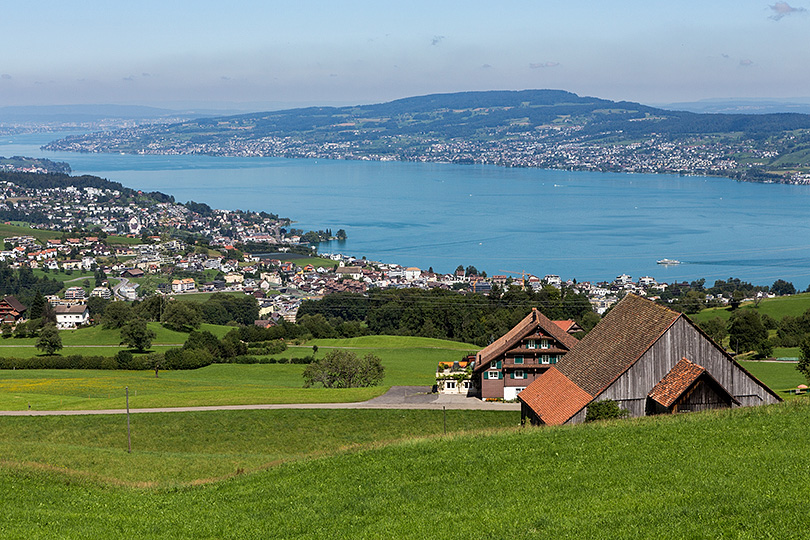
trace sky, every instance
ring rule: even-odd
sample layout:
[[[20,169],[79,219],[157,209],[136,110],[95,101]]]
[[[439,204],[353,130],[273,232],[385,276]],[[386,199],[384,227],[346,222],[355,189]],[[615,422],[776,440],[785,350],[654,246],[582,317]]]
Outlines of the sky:
[[[470,0],[346,1],[142,0],[135,2],[41,0],[36,2],[16,2],[13,9],[4,10],[0,43],[0,105],[132,104],[179,108],[197,107],[251,109],[315,104],[332,105],[374,103],[409,96],[458,91],[554,88],[602,98],[656,104],[716,98],[793,98],[810,96],[810,0],[779,2],[741,0],[657,1]]]

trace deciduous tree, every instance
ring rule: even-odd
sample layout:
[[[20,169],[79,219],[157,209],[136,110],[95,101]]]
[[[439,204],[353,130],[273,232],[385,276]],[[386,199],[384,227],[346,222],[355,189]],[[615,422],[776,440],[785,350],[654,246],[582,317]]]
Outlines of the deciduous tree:
[[[51,324],[47,324],[42,329],[35,346],[44,353],[48,355],[51,355],[63,348],[61,338],[55,326]]]
[[[354,352],[344,350],[332,350],[322,358],[314,361],[305,368],[303,375],[305,389],[319,383],[328,388],[341,388],[374,386],[382,382],[384,375],[384,368],[379,357],[369,354],[360,359]]]

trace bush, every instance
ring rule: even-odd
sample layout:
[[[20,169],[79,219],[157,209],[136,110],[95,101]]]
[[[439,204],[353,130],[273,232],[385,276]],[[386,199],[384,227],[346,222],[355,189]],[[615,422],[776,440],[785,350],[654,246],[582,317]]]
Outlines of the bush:
[[[620,408],[617,402],[608,399],[592,403],[587,408],[585,422],[589,422],[608,419],[615,419],[627,417],[629,413],[628,410]]]
[[[182,370],[196,369],[210,365],[214,362],[214,356],[207,349],[181,349],[171,349],[165,353],[164,363],[162,367],[165,369]]]

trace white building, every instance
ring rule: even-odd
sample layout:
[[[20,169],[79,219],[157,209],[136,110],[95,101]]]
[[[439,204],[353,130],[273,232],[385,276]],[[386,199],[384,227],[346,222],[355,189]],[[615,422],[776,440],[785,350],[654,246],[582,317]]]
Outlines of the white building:
[[[58,305],[54,308],[56,316],[57,328],[62,329],[72,329],[89,323],[89,311],[87,306],[82,304],[68,306],[62,305]]]

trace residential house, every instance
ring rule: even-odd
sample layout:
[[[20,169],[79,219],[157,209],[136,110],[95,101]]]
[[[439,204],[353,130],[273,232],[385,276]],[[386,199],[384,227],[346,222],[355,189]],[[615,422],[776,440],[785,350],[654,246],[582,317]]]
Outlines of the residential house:
[[[4,297],[0,302],[0,322],[3,324],[10,324],[14,325],[24,319],[24,314],[27,309],[27,307],[19,302],[14,295],[9,295]]]
[[[535,424],[576,424],[584,421],[590,403],[609,399],[616,402],[633,417],[670,412],[679,412],[774,403],[781,401],[780,397],[749,373],[684,314],[676,312],[634,294],[628,294],[559,362],[544,372],[517,397],[522,402],[522,416]]]
[[[81,287],[71,287],[65,290],[64,297],[67,300],[83,300],[85,297],[85,290]]]
[[[193,278],[183,278],[185,279],[173,280],[171,284],[172,292],[177,293],[181,293],[195,290],[196,286],[195,282]]]
[[[352,279],[358,280],[362,279],[363,275],[363,269],[359,266],[345,266],[343,267],[338,267],[335,271],[338,277],[348,277]]]
[[[436,378],[436,392],[443,394],[461,394],[466,395],[472,386],[472,372],[471,368],[475,360],[475,355],[471,355],[462,361],[446,362],[439,362],[437,367]]]
[[[475,362],[472,381],[473,386],[479,391],[481,399],[515,399],[519,393],[547,370],[558,362],[577,344],[578,340],[569,334],[535,308],[511,330],[478,353]]]
[[[93,297],[99,297],[105,299],[109,299],[113,296],[111,290],[107,287],[96,287],[91,291],[90,296]]]
[[[57,328],[62,329],[72,329],[89,323],[89,310],[86,304],[77,304],[68,306],[62,305],[58,305],[54,308],[56,316]]]

